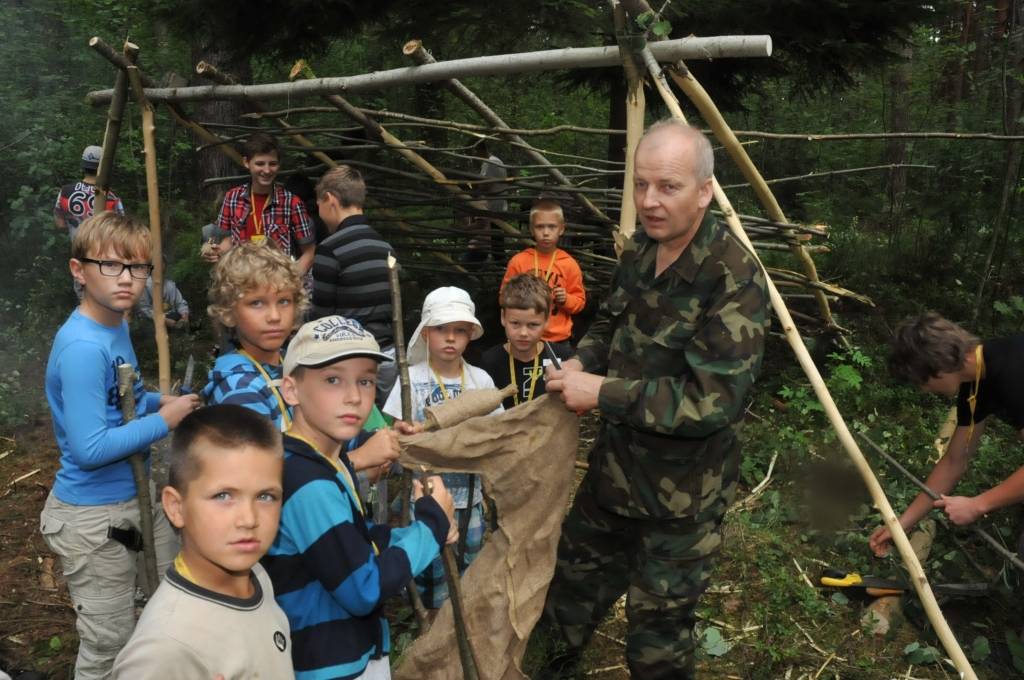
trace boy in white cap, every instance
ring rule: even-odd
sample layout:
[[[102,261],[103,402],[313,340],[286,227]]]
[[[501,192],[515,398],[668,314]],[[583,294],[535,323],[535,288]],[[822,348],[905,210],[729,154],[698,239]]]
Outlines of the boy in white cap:
[[[374,337],[356,321],[338,316],[329,316],[304,324],[291,342],[283,363],[282,396],[293,409],[293,426],[284,435],[283,505],[278,536],[262,562],[273,583],[277,601],[289,619],[295,678],[389,678],[389,628],[382,614],[383,600],[401,592],[412,577],[429,566],[445,543],[457,541],[451,498],[441,479],[435,477],[433,496],[423,496],[421,485],[414,484],[416,521],[404,528],[391,529],[386,522],[375,524],[367,520],[353,479],[358,469],[378,470],[398,457],[397,434],[392,430],[379,430],[371,435],[361,430],[374,404],[378,362],[392,360],[381,351]],[[421,429],[401,422],[395,428],[408,435]]]
[[[462,356],[469,342],[483,336],[482,326],[475,316],[475,305],[466,291],[456,287],[442,287],[429,292],[423,303],[421,321],[412,338],[408,353],[412,401],[412,419],[422,423],[425,408],[457,397],[463,390],[493,388],[495,384],[487,372],[464,361]],[[482,548],[484,532],[483,497],[479,476],[466,473],[447,473],[441,475],[454,500],[460,539],[456,557],[461,571],[465,570]],[[442,559],[438,559],[416,579],[426,607],[436,609],[441,607],[448,595]],[[402,412],[401,388],[396,384],[389,395],[384,407],[384,413],[400,419]],[[504,410],[499,406],[496,412]]]

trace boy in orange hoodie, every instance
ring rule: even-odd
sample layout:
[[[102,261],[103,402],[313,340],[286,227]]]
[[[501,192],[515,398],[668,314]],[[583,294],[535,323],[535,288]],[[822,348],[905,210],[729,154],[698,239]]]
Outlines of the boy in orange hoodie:
[[[534,204],[530,213],[530,229],[537,247],[527,248],[513,256],[508,264],[501,286],[502,290],[510,279],[522,273],[531,273],[543,279],[552,288],[552,306],[548,322],[541,339],[560,346],[555,348],[571,351],[570,340],[572,328],[572,316],[582,311],[586,303],[586,292],[584,288],[581,269],[573,257],[558,247],[558,241],[565,229],[565,220],[562,208],[555,200],[541,199]]]

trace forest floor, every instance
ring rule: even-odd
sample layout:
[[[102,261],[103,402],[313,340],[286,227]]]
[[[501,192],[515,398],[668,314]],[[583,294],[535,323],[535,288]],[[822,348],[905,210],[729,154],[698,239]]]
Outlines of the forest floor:
[[[716,562],[711,587],[699,606],[699,677],[719,679],[827,679],[956,678],[913,596],[904,597],[904,616],[887,636],[873,636],[861,621],[865,601],[815,586],[823,569],[831,567],[888,577],[901,575],[897,558],[876,560],[868,555],[865,538],[878,520],[857,477],[837,459],[838,446],[799,387],[795,374],[782,372],[767,380],[749,409],[743,433],[745,456],[741,489],[724,525],[725,544]],[[77,642],[73,611],[59,566],[39,535],[38,518],[59,462],[49,417],[43,409],[0,434],[0,670],[36,670],[52,678],[70,678]],[[940,535],[925,568],[934,582],[965,581],[991,583],[987,597],[942,600],[944,612],[981,678],[1008,678],[1024,673],[1024,650],[1017,638],[1022,619],[1014,595],[1018,580],[994,557],[961,533],[956,538]],[[623,601],[619,600],[585,654],[585,676],[605,680],[628,678],[623,651],[627,632]],[[892,422],[885,429],[891,445],[920,433]],[[585,460],[596,420],[585,418],[578,460]],[[529,674],[536,668],[537,658],[529,653],[523,664]],[[26,376],[23,384],[43,384],[40,375]],[[900,508],[913,494],[909,492],[892,503]],[[395,637],[403,636],[403,626],[397,625]]]

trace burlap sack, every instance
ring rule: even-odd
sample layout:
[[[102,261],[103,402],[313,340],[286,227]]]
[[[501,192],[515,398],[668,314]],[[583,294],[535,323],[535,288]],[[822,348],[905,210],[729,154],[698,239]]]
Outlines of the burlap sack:
[[[524,679],[520,664],[529,635],[540,616],[555,563],[557,545],[574,478],[574,464],[578,434],[578,418],[559,401],[546,395],[499,415],[476,417],[448,429],[402,438],[402,465],[417,471],[421,464],[436,472],[466,471],[481,474],[486,493],[496,502],[499,530],[491,534],[480,554],[465,573],[461,581],[469,635],[481,680]],[[455,637],[450,603],[445,603],[430,631],[413,642],[394,674],[395,680],[462,679],[463,674]]]

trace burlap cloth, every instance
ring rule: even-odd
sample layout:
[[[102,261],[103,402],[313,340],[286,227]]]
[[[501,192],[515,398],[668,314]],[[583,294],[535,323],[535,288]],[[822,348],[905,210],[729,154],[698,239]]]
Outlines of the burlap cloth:
[[[578,435],[578,418],[559,401],[546,395],[499,415],[478,417],[439,431],[402,438],[401,464],[417,471],[421,464],[436,472],[472,471],[482,476],[484,488],[497,506],[498,530],[488,536],[487,543],[461,579],[468,631],[481,679],[526,679],[520,665],[529,635],[540,616],[555,564],[557,545],[574,478],[574,464]],[[454,632],[451,605],[446,602],[429,632],[414,641],[394,674],[395,680],[462,679],[463,674]]]

